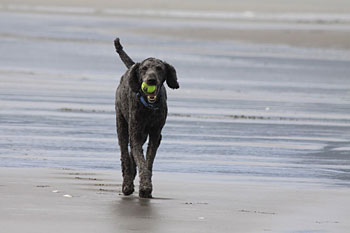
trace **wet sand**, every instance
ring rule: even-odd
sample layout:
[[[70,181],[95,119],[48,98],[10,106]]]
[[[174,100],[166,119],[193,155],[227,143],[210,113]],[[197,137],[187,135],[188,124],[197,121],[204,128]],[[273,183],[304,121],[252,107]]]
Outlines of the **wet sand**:
[[[299,186],[297,190],[292,186],[280,184],[250,183],[236,181],[232,182],[231,178],[217,180],[215,177],[202,175],[156,173],[154,181],[156,188],[153,199],[140,199],[134,195],[125,197],[120,194],[120,181],[118,172],[110,171],[87,171],[52,169],[0,169],[1,182],[0,191],[1,198],[0,223],[3,232],[36,232],[152,232],[156,233],[173,232],[347,232],[350,226],[348,219],[349,189],[338,189],[315,186]]]
[[[311,1],[293,1],[293,6],[274,4],[274,8],[251,1],[239,4],[215,5],[206,0],[198,7],[195,1],[187,1],[180,7],[157,3],[152,9],[140,1],[140,11],[134,11],[127,2],[59,1],[0,1],[0,164],[0,224],[3,231],[12,232],[240,232],[348,232],[350,169],[349,151],[350,137],[350,71],[348,2],[340,0],[315,6]],[[119,151],[115,134],[114,95],[115,89],[125,68],[114,52],[113,43],[114,36],[120,36],[127,52],[137,61],[153,56],[167,61],[176,67],[181,87],[178,91],[169,90],[169,117],[163,132],[163,140],[155,161],[154,200],[138,199],[137,194],[126,198],[120,195]]]

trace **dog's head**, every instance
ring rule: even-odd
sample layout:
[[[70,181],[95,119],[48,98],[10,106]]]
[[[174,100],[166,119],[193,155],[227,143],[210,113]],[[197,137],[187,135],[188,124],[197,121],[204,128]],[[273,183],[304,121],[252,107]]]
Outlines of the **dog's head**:
[[[179,88],[179,85],[177,81],[177,77],[176,72],[173,66],[169,64],[158,59],[152,58],[148,58],[141,62],[142,63],[137,63],[132,66],[129,71],[129,85],[133,92],[140,92],[142,83],[144,83],[148,86],[155,86],[155,90],[150,93],[145,91],[144,93],[147,97],[148,102],[153,103],[155,102],[159,93],[160,89],[165,81],[169,87],[173,89]]]

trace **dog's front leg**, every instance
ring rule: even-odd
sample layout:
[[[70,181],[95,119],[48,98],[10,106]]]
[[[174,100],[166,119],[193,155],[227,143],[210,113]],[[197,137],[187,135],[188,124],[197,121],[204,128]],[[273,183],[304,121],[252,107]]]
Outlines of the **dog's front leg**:
[[[142,198],[151,198],[152,196],[151,194],[152,192],[151,173],[147,167],[147,164],[143,154],[142,144],[143,146],[145,139],[146,138],[142,136],[144,135],[137,134],[130,137],[130,142],[132,154],[138,168],[139,174],[140,183],[139,192],[139,196]]]
[[[150,198],[152,197],[151,193],[152,193],[151,172],[147,167],[147,164],[143,154],[142,145],[139,144],[131,146],[132,154],[137,165],[139,173],[140,184],[139,191],[139,196],[143,198]]]

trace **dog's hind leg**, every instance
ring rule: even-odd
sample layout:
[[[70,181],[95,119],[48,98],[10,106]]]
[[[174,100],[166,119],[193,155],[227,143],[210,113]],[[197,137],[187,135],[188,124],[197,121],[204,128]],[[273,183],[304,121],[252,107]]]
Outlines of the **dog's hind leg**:
[[[129,153],[128,148],[128,142],[129,138],[128,129],[128,125],[122,114],[117,112],[116,120],[117,122],[117,128],[118,140],[120,148],[121,154],[121,165],[122,169],[123,179],[122,191],[124,195],[131,195],[134,191],[134,179],[136,175],[136,168],[134,160]]]
[[[121,39],[117,38],[114,41],[114,43],[116,51],[119,55],[122,61],[128,69],[133,65],[136,63],[126,54],[126,53],[123,49],[122,45],[120,44],[120,40]]]

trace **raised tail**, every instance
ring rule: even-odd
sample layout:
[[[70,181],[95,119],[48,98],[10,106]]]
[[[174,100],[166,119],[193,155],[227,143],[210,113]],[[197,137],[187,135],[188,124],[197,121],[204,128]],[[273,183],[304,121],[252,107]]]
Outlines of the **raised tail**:
[[[117,53],[118,53],[120,58],[121,58],[122,61],[128,69],[133,65],[135,64],[135,63],[126,53],[123,49],[122,45],[120,43],[120,39],[118,38],[117,37],[114,41],[114,45]]]

